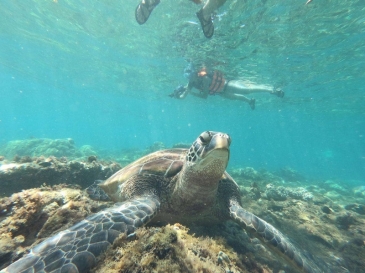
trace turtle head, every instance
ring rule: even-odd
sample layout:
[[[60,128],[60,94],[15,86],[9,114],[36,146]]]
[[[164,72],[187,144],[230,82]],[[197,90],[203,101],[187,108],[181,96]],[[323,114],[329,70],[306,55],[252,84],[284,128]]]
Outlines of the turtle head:
[[[183,168],[179,176],[174,193],[178,200],[182,200],[184,205],[188,205],[188,209],[190,210],[198,212],[213,204],[216,199],[218,187],[227,166],[229,158],[229,148],[231,141],[230,137],[225,133],[210,131],[205,131],[199,135],[187,152]]]
[[[229,148],[231,141],[229,135],[224,133],[211,131],[202,132],[192,145],[189,150],[186,156],[186,162],[187,166],[195,171],[203,173],[208,172],[209,174],[218,173],[219,177],[222,176],[227,166],[229,158]]]

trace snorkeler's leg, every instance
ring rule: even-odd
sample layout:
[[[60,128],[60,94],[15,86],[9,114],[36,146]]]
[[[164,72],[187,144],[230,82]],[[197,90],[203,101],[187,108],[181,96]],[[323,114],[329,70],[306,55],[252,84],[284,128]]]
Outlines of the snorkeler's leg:
[[[214,27],[212,19],[210,14],[208,17],[204,17],[204,15],[203,8],[196,13],[196,14],[199,20],[204,34],[206,38],[210,38],[213,36],[214,32]]]
[[[209,15],[209,18],[213,12],[220,7],[227,1],[225,0],[208,0],[202,9],[203,11],[204,16],[206,19]]]
[[[137,7],[135,11],[135,17],[137,22],[141,25],[145,23],[148,19],[150,15],[153,10],[160,2],[160,0],[142,0]]]
[[[223,92],[219,94],[227,99],[234,100],[238,100],[246,102],[250,105],[251,109],[254,110],[255,108],[255,99],[253,98],[249,98],[241,94],[238,94],[226,92]]]
[[[274,90],[272,86],[254,84],[245,82],[241,80],[231,80],[227,83],[225,92],[230,93],[243,94],[256,93],[265,92],[273,94]]]
[[[285,94],[284,91],[279,88],[275,89],[272,86],[255,84],[245,82],[241,80],[232,80],[227,83],[226,90],[226,92],[231,93],[245,94],[254,93],[266,92],[267,93],[278,96],[278,97],[283,98]]]
[[[241,94],[229,93],[225,92],[220,95],[228,99],[233,100],[237,100],[244,101],[248,103],[252,100],[251,99]]]

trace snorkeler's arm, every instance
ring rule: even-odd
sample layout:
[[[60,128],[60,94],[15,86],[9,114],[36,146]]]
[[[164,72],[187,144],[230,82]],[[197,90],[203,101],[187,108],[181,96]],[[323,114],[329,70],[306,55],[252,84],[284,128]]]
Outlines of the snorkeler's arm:
[[[196,92],[191,92],[191,93],[193,96],[205,99],[208,97],[208,92],[199,91],[198,93]]]
[[[189,84],[185,86],[185,90],[180,96],[179,94],[179,99],[184,99],[188,94],[191,90],[192,88],[192,86],[189,81]]]
[[[194,86],[193,82],[190,81],[185,88],[185,90],[179,97],[179,99],[184,99],[188,94],[189,93],[194,96],[197,97],[206,99],[208,96],[208,92],[198,91],[200,92],[192,92],[192,90]]]

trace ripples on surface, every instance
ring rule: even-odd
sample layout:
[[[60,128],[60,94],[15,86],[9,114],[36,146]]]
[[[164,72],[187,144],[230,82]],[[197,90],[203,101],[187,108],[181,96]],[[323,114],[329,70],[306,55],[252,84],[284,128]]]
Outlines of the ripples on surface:
[[[213,39],[205,40],[194,13],[200,8],[189,1],[165,1],[156,8],[146,25],[140,26],[134,20],[134,10],[138,0],[125,2],[85,0],[73,1],[19,1],[1,1],[0,6],[0,65],[9,70],[58,88],[73,90],[87,88],[105,92],[113,92],[135,97],[164,98],[178,84],[183,82],[182,71],[188,58],[205,63],[223,71],[231,78],[239,78],[258,83],[272,84],[285,90],[287,105],[301,106],[310,111],[318,110],[331,112],[362,113],[365,100],[363,91],[365,43],[365,9],[362,1],[337,1],[326,2],[314,0],[305,6],[305,1],[292,0],[279,3],[272,1],[229,1],[219,10],[215,21],[216,29]],[[271,97],[262,99],[263,104],[275,99]]]

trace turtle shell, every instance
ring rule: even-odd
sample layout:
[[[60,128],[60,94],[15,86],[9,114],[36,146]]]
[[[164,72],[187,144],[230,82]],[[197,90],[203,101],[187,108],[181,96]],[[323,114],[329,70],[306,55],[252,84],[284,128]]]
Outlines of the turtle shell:
[[[170,149],[168,150],[162,150],[147,155],[131,163],[117,172],[109,178],[99,185],[112,200],[116,202],[120,202],[130,198],[129,194],[130,192],[124,189],[143,187],[137,184],[149,183],[149,179],[155,181],[152,177],[171,178],[177,175],[182,169],[187,151],[187,149]]]

